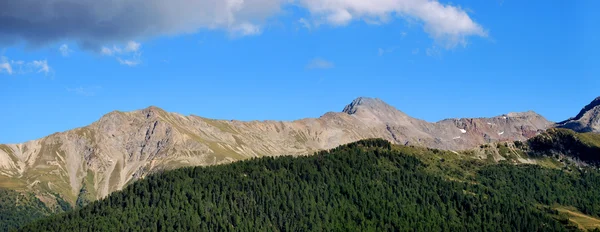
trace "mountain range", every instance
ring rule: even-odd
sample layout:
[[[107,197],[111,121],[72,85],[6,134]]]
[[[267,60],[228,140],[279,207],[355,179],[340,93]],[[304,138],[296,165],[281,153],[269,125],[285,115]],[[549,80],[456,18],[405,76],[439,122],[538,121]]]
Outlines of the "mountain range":
[[[367,138],[380,138],[402,145],[411,145],[456,151],[471,149],[483,144],[507,141],[521,141],[531,138],[552,127],[563,127],[582,132],[598,132],[600,125],[598,114],[600,110],[600,98],[596,99],[575,117],[560,123],[551,122],[535,112],[510,113],[490,118],[473,118],[447,119],[433,123],[411,117],[378,99],[361,97],[354,100],[340,112],[329,112],[318,118],[309,118],[292,121],[246,121],[209,119],[193,115],[187,116],[168,112],[153,106],[145,109],[129,112],[112,111],[90,125],[24,143],[0,145],[0,187],[33,194],[47,205],[57,205],[63,200],[73,205],[83,197],[92,200],[100,199],[151,173],[183,167],[221,164],[255,157],[289,155],[304,155]]]

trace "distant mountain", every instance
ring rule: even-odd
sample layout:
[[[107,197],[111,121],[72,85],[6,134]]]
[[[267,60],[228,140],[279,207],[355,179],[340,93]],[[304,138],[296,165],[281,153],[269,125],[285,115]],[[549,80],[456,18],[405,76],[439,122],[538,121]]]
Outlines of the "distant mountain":
[[[73,205],[101,198],[153,172],[188,166],[200,166],[227,163],[254,157],[307,154],[368,138],[380,138],[402,145],[412,145],[451,150],[464,150],[486,143],[504,141],[524,140],[533,137],[553,124],[534,112],[512,113],[490,118],[448,119],[433,123],[413,118],[378,99],[370,98],[357,98],[340,112],[329,112],[318,118],[310,118],[293,121],[259,121],[215,120],[192,115],[188,116],[168,112],[156,107],[129,112],[111,112],[88,126],[50,135],[44,138],[20,144],[0,145],[0,188],[33,193],[41,200],[53,208],[59,203],[57,196]]]
[[[580,111],[578,115],[573,118],[558,123],[556,127],[571,129],[578,132],[591,132],[600,133],[600,96],[599,98],[594,99],[591,103],[587,105]]]

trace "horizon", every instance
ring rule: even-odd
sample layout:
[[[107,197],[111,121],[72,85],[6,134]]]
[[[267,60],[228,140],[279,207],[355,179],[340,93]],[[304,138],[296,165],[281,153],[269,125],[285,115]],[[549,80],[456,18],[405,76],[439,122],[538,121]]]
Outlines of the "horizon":
[[[90,124],[111,111],[130,111],[156,106],[169,112],[226,120],[267,120],[288,121],[306,118],[316,118],[328,112],[339,112],[359,95],[377,98],[412,117],[434,122],[449,118],[491,117],[514,112],[534,111],[552,122],[559,122],[574,116],[600,94],[600,68],[593,62],[600,59],[600,33],[595,27],[600,17],[592,11],[600,6],[600,2],[476,1],[392,0],[359,4],[354,1],[342,0],[325,6],[322,0],[298,0],[291,3],[275,0],[246,0],[236,5],[214,4],[215,9],[204,7],[215,0],[188,1],[179,0],[174,4],[156,2],[155,6],[137,6],[135,1],[117,1],[112,7],[86,2],[73,4],[94,13],[78,15],[74,9],[57,10],[52,6],[69,0],[44,3],[39,0],[27,0],[32,9],[26,11],[18,1],[10,2],[0,12],[0,21],[7,20],[6,26],[0,26],[0,108],[4,109],[0,117],[0,144],[21,143]],[[138,7],[136,12],[127,12],[128,7]],[[156,12],[158,17],[146,17]]]

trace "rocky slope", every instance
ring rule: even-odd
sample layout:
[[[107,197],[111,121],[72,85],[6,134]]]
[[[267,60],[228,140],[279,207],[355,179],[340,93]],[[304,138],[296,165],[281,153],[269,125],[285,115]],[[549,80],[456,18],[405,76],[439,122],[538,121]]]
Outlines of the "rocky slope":
[[[571,129],[578,132],[591,132],[600,133],[600,96],[599,98],[594,99],[591,103],[587,105],[580,111],[578,115],[573,118],[558,123],[556,127]]]
[[[523,140],[532,137],[553,124],[534,112],[512,113],[491,118],[449,119],[431,123],[411,117],[378,99],[358,98],[339,112],[330,112],[318,118],[310,118],[287,122],[275,121],[255,121],[217,120],[166,112],[156,107],[130,112],[111,112],[89,126],[51,135],[41,139],[20,144],[0,145],[0,187],[35,193],[40,199],[50,204],[56,201],[56,194],[71,203],[82,197],[93,199],[101,198],[150,173],[162,170],[187,166],[220,164],[259,156],[300,155],[367,138],[382,138],[398,144],[417,145],[443,149],[458,150],[468,149],[488,142]]]

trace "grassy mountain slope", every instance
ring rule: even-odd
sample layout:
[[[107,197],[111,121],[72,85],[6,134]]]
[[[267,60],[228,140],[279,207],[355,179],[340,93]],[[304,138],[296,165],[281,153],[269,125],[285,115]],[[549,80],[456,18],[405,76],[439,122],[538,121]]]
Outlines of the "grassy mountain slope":
[[[185,168],[152,175],[81,209],[41,220],[24,227],[22,231],[114,231],[175,230],[232,231],[264,230],[277,231],[302,230],[359,230],[363,231],[390,230],[445,231],[565,231],[582,229],[563,209],[568,208],[588,218],[600,217],[600,173],[592,169],[559,170],[532,165],[495,164],[439,150],[392,145],[386,141],[377,139],[360,141],[305,157],[260,158],[220,166]]]

